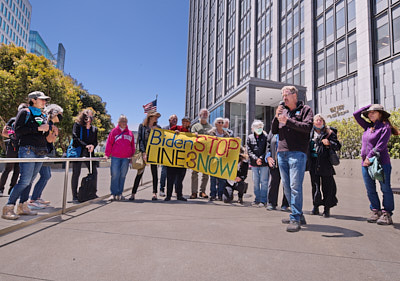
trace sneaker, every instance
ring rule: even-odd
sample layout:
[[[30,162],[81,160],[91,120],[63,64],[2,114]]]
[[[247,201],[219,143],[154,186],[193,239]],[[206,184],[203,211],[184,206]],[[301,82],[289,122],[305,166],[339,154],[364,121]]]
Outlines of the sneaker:
[[[112,195],[106,200],[111,201],[115,201],[116,200],[116,196],[114,195]]]
[[[171,199],[171,197],[165,197],[164,201],[170,201]]]
[[[32,210],[35,210],[44,209],[48,206],[38,203],[40,202],[34,201],[32,201],[28,203],[28,207]]]
[[[46,205],[50,205],[51,202],[46,200],[44,200],[40,198],[35,201],[38,202],[41,204]]]
[[[261,203],[254,201],[251,203],[251,206],[258,207],[258,205]]]
[[[209,200],[210,201],[215,201],[216,200],[216,196],[211,196]]]
[[[300,226],[300,222],[291,220],[288,225],[286,231],[289,232],[296,232],[300,231],[301,227]]]
[[[185,197],[181,196],[176,198],[178,199],[176,200],[183,201],[187,201],[187,199]]]
[[[15,205],[8,204],[10,205],[4,205],[2,212],[2,218],[4,219],[11,220],[15,220],[19,218],[19,216],[18,215],[14,213],[14,209]]]
[[[383,210],[382,214],[378,220],[376,221],[378,225],[392,225],[393,223],[391,216],[388,212],[384,211]]]
[[[283,211],[288,211],[289,207],[287,206],[281,206],[280,210]]]
[[[36,211],[32,211],[30,207],[28,206],[28,202],[26,202],[18,204],[17,209],[17,215],[37,215],[37,213]],[[38,202],[37,204],[39,204]]]
[[[305,218],[303,214],[300,219],[300,223],[301,225],[305,225],[307,224]],[[285,224],[290,224],[291,220],[288,218],[286,219],[282,219],[282,223]]]
[[[371,217],[367,219],[367,222],[372,223],[376,223],[378,219],[382,216],[382,212],[379,210],[373,209],[371,213]]]
[[[260,208],[265,207],[265,203],[259,203],[258,206]]]
[[[268,203],[266,208],[268,211],[275,210],[276,210],[276,206],[275,208],[272,204]]]
[[[130,201],[134,201],[135,200],[135,196],[133,193],[128,200]]]
[[[209,198],[207,194],[203,192],[200,192],[199,194],[199,198],[204,198],[205,199]]]
[[[152,197],[152,201],[157,201],[158,200],[156,195],[153,195]]]
[[[196,199],[197,197],[197,193],[192,193],[192,195],[188,198],[191,199]]]
[[[165,197],[166,195],[164,191],[160,191],[159,193],[160,197]]]
[[[237,202],[240,204],[243,204],[243,199],[241,198],[239,198]]]
[[[123,195],[119,195],[119,200],[121,201],[125,201],[126,199]]]

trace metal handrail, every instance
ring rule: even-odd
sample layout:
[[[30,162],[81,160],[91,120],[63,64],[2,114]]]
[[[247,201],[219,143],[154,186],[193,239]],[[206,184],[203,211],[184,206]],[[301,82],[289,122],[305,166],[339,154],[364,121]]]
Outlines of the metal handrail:
[[[65,214],[66,208],[67,195],[68,185],[68,181],[69,163],[72,162],[76,162],[99,161],[104,162],[108,161],[104,158],[97,157],[93,157],[87,158],[89,157],[68,158],[62,157],[64,158],[53,158],[46,157],[42,158],[0,158],[0,163],[19,163],[24,162],[22,163],[29,162],[58,162],[62,163],[64,162],[66,163],[65,167],[64,186],[63,194],[62,209],[62,214]]]

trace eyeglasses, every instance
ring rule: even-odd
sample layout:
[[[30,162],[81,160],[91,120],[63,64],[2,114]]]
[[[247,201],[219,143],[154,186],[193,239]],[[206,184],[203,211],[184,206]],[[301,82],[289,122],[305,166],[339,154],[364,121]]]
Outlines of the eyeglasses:
[[[222,121],[219,121],[215,123],[219,124],[224,124],[224,122]]]

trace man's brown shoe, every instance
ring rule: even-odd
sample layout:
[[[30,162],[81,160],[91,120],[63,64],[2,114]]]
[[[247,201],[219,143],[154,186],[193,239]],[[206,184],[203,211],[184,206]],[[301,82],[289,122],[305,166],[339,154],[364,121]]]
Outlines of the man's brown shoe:
[[[197,197],[197,193],[192,193],[192,195],[188,198],[191,199],[196,199]]]
[[[206,193],[202,192],[200,192],[199,195],[200,199],[201,198],[207,199],[208,197],[208,195]]]

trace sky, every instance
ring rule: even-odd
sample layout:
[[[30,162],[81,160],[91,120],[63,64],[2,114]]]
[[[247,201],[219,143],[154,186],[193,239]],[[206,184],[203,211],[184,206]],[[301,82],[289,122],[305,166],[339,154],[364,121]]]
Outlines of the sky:
[[[128,117],[128,125],[131,130],[137,130],[138,125],[142,122],[145,116],[142,106],[158,97],[157,106],[161,116],[158,123],[162,126],[168,125],[168,119],[171,114],[177,114],[179,120],[184,117],[185,109],[186,76],[187,60],[188,32],[189,0],[155,0],[151,1],[141,0],[118,0],[110,1],[88,0],[29,0],[32,6],[31,29],[39,32],[53,54],[57,53],[58,43],[62,43],[66,50],[65,65],[64,72],[77,80],[89,93],[98,95],[107,103],[106,108],[115,124],[122,113]]]

